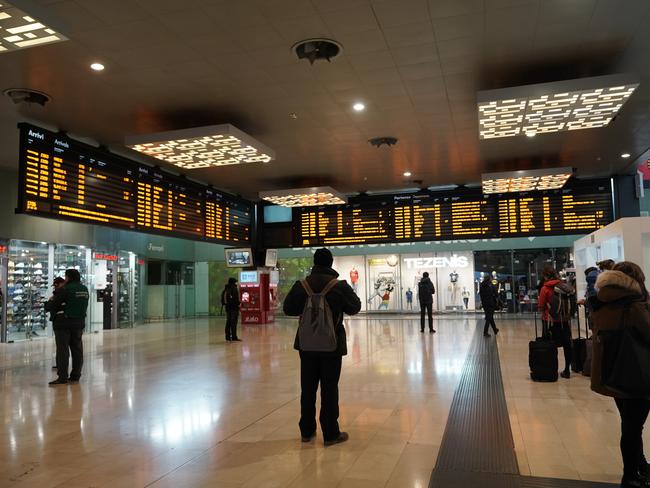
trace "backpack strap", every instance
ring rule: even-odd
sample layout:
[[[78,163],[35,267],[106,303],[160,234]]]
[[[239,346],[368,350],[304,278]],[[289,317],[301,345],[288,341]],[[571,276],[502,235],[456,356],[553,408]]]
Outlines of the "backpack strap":
[[[306,279],[302,279],[304,280],[300,280],[299,282],[303,287],[309,298],[310,297],[314,295],[314,293],[312,289],[308,283]]]
[[[336,279],[332,279],[324,288],[320,293],[322,294],[320,295],[326,295],[332,288],[338,284],[338,280]]]

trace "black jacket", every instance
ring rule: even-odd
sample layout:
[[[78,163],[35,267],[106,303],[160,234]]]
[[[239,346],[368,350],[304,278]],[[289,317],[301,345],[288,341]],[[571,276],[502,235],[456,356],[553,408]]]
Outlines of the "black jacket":
[[[433,294],[435,294],[435,288],[430,278],[426,277],[421,279],[418,285],[418,297],[420,304],[424,305],[433,304]]]
[[[224,291],[224,295],[225,307],[227,311],[238,311],[240,307],[240,299],[238,286],[235,284],[230,285],[226,285]]]
[[[56,294],[63,294],[63,290],[62,287],[54,290],[52,295],[47,301],[44,305],[44,309],[49,313],[50,319],[53,323],[57,320],[64,318],[64,314],[63,309],[64,304],[60,304],[58,308],[55,307]]]
[[[483,280],[480,285],[479,289],[479,293],[481,301],[481,305],[484,310],[488,312],[494,312],[497,307],[497,294],[495,289],[492,283],[488,280]]]
[[[346,281],[342,280],[327,294],[326,299],[332,311],[333,315],[337,320],[336,324],[337,350],[331,353],[315,352],[308,353],[315,355],[347,355],[346,333],[343,323],[343,314],[354,315],[360,311],[361,307],[360,299]],[[301,316],[307,300],[307,294],[300,282],[296,282],[285,299],[283,305],[284,313],[289,316]],[[328,267],[320,266],[314,266],[310,275],[305,279],[315,293],[322,291],[329,282],[339,276],[337,272]],[[294,343],[294,349],[300,350],[297,332]]]

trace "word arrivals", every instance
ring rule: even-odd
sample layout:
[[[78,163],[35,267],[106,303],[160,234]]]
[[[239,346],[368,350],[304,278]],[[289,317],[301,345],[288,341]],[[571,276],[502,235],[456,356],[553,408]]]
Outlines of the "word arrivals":
[[[450,257],[412,258],[405,258],[404,261],[409,269],[443,268],[465,268],[469,266],[469,259],[465,256],[461,256],[453,255]]]

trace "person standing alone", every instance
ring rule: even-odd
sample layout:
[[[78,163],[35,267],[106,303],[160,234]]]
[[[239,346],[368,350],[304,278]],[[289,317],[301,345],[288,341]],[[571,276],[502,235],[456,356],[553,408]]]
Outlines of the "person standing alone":
[[[83,350],[82,337],[85,326],[85,322],[89,298],[88,288],[82,284],[79,271],[75,269],[67,269],[65,273],[65,283],[55,291],[48,308],[54,319],[53,324],[56,346],[57,379],[48,384],[53,385],[65,384],[69,382],[78,382],[81,376],[83,361]],[[72,368],[68,377],[69,361],[70,356],[72,356]]]
[[[433,326],[433,318],[432,314],[433,306],[433,296],[435,293],[435,288],[429,277],[429,272],[424,272],[418,286],[418,296],[420,304],[421,322],[420,332],[423,333],[425,326],[425,311],[427,312],[428,318],[429,332],[434,333],[436,332]]]
[[[484,336],[489,337],[489,327],[491,326],[496,336],[499,330],[496,326],[494,319],[494,313],[497,307],[497,291],[492,283],[492,279],[490,275],[486,275],[480,285],[479,292],[482,306],[485,316],[485,322],[483,334]]]
[[[236,278],[230,277],[224,289],[222,295],[222,303],[226,309],[226,314],[225,337],[227,342],[238,341],[242,341],[237,336],[237,327],[240,305],[240,301],[239,292]]]
[[[319,419],[325,446],[347,441],[349,437],[346,432],[341,432],[338,424],[339,410],[338,384],[342,365],[342,356],[347,355],[346,332],[343,323],[343,314],[354,315],[362,309],[360,300],[346,280],[337,281],[338,273],[332,269],[333,257],[329,250],[323,248],[317,250],[314,255],[314,265],[309,276],[304,280],[296,282],[288,293],[283,305],[284,313],[289,316],[302,316],[294,343],[294,349],[298,349],[300,356],[301,406],[301,417],[299,423],[302,441],[309,442],[316,436],[316,399],[319,382],[321,390],[321,406]],[[323,335],[315,334],[314,331],[331,332]],[[322,339],[326,339],[328,347],[323,347]]]

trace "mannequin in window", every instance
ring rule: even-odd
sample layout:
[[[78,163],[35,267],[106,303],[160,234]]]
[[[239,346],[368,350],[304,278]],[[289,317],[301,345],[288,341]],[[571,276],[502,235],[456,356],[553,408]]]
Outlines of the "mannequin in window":
[[[448,288],[450,293],[450,305],[456,305],[458,301],[458,274],[455,270],[450,273],[450,283]]]
[[[359,278],[359,273],[355,266],[353,266],[349,273],[351,285],[355,293],[357,293],[358,284]]]
[[[406,292],[405,291],[407,305],[407,309],[412,310],[413,308],[413,293],[411,289],[412,288],[408,288]]]
[[[470,296],[470,291],[465,287],[463,287],[461,294],[464,305],[466,310],[468,309],[468,305]]]

